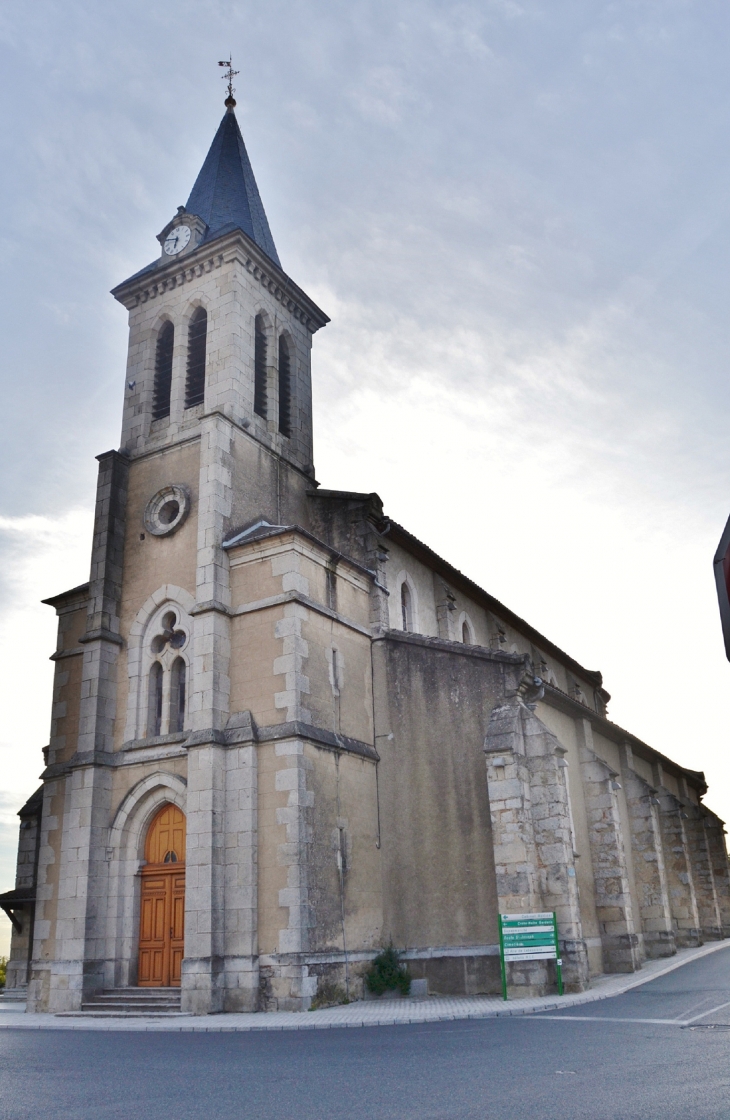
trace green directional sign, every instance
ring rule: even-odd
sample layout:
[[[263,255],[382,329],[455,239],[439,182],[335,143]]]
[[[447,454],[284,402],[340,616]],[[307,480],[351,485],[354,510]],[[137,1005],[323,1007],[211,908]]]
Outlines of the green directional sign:
[[[558,990],[559,994],[563,995],[562,970],[562,961],[559,955],[557,920],[555,912],[543,912],[524,914],[499,914],[500,954],[503,998],[507,1000],[507,981],[506,964],[510,962],[536,960],[556,960]]]

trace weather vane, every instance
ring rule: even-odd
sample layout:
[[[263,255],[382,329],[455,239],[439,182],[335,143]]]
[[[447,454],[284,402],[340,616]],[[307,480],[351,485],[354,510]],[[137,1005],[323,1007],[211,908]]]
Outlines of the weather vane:
[[[228,60],[219,61],[218,66],[226,68],[226,72],[221,77],[228,82],[228,96],[225,102],[226,107],[235,108],[236,102],[233,96],[235,91],[232,84],[233,78],[240,72],[234,70],[232,66],[232,54]]]

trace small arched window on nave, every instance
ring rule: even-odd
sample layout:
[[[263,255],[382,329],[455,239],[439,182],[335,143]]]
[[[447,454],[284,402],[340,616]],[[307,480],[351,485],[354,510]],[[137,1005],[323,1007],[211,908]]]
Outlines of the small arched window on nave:
[[[155,737],[161,735],[162,709],[163,675],[162,664],[158,661],[154,661],[150,669],[148,685],[148,710],[147,733],[148,737]]]
[[[263,316],[259,314],[255,319],[255,325],[254,380],[254,412],[265,420],[267,416],[267,336]]]
[[[186,694],[186,662],[179,656],[173,663],[171,670],[170,691],[170,705],[169,728],[170,733],[179,732],[184,730]]]
[[[464,620],[462,627],[462,640],[463,644],[468,645],[472,645],[472,638],[470,629],[468,621]]]
[[[203,403],[205,394],[206,348],[207,334],[207,313],[205,308],[199,307],[194,313],[189,323],[185,397],[185,408],[190,408]]]
[[[413,607],[411,591],[405,578],[401,585],[401,607],[402,627],[405,632],[413,632]]]
[[[278,427],[281,434],[287,438],[291,437],[291,365],[289,345],[286,339],[282,334],[279,338],[278,372],[279,418]]]
[[[170,321],[166,321],[161,327],[157,337],[155,356],[155,365],[152,419],[158,420],[169,416],[171,393],[174,340],[174,326]]]

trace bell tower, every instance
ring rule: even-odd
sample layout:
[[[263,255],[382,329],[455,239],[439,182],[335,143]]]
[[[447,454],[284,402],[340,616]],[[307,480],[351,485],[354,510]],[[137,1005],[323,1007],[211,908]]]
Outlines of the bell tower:
[[[206,1012],[222,1008],[225,990],[234,989],[248,1007],[256,999],[255,886],[245,870],[251,830],[235,849],[241,919],[224,918],[234,886],[225,883],[226,813],[221,801],[231,767],[251,774],[251,747],[231,747],[233,616],[228,543],[253,526],[308,526],[314,481],[310,358],[312,337],[329,319],[282,269],[235,113],[230,88],[226,110],[188,199],[160,231],[157,259],[112,290],[130,314],[121,449],[100,456],[90,583],[50,602],[79,628],[73,655],[78,661],[78,733],[53,732],[48,752],[47,797],[55,796],[51,782],[69,777],[68,812],[81,822],[72,843],[57,854],[59,883],[50,918],[38,908],[46,965],[33,972],[30,1006],[69,1010],[98,988],[136,983],[138,965],[131,950],[121,950],[109,933],[109,907],[126,903],[112,901],[119,849],[108,828],[123,799],[142,789],[144,765],[162,772],[139,813],[146,813],[156,798],[186,812],[185,956],[180,980],[183,1010]]]
[[[231,581],[227,541],[254,524],[309,526],[308,492],[314,485],[310,354],[313,333],[329,319],[282,270],[229,93],[225,113],[189,197],[158,235],[161,250],[156,260],[112,291],[129,312],[129,345],[121,452],[130,465],[120,615],[133,619],[156,597],[168,600],[177,621],[190,631],[184,724],[188,772],[186,930],[182,981],[184,1010],[205,1011],[218,1008],[222,995],[216,962],[221,958],[221,933],[209,915],[222,913],[221,810],[215,799],[231,761],[221,747],[231,715]],[[149,741],[150,682],[132,647],[126,657],[130,682],[125,731],[116,744]],[[246,933],[233,957],[252,960]],[[245,969],[241,979],[225,982],[246,987],[252,980]]]
[[[113,295],[128,309],[130,333],[121,449],[133,457],[187,442],[206,416],[220,415],[270,456],[312,480],[313,467],[310,353],[312,334],[329,319],[282,270],[234,110],[235,102],[229,95],[226,111],[187,201],[159,233],[160,253],[156,260],[113,290]]]

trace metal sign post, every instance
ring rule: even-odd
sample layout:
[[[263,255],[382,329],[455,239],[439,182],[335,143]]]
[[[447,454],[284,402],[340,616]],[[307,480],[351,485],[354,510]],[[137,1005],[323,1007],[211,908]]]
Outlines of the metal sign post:
[[[563,996],[562,963],[559,954],[557,919],[554,911],[528,914],[499,914],[499,932],[502,991],[504,1000],[508,999],[506,964],[513,961],[556,960],[558,993]]]

